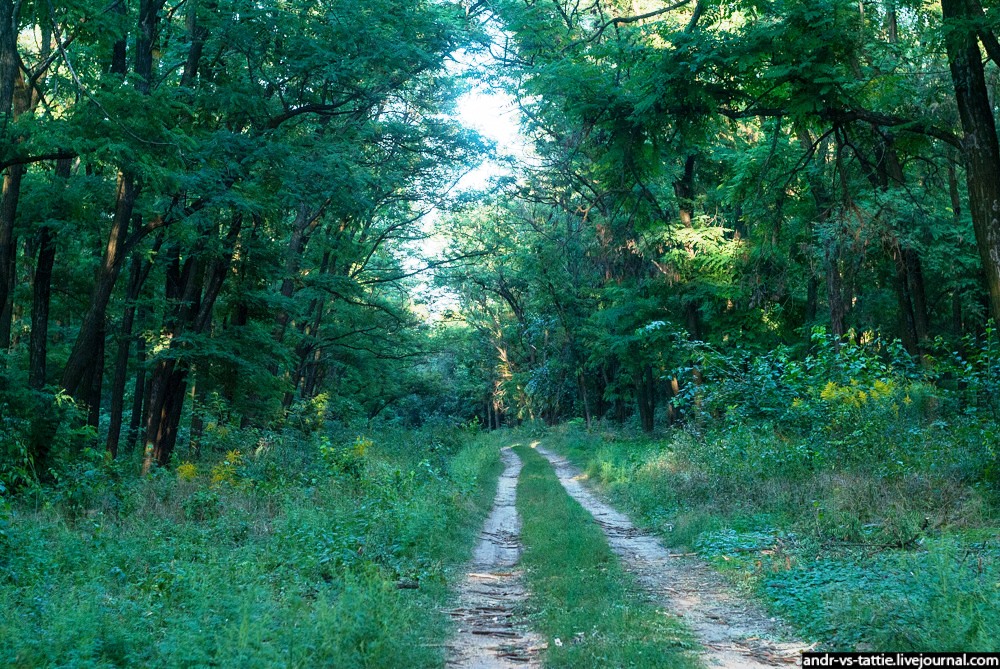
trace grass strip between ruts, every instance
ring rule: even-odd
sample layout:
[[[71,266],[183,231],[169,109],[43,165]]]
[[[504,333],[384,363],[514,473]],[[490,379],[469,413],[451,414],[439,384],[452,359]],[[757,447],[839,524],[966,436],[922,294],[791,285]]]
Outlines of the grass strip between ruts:
[[[565,492],[549,464],[529,446],[519,445],[514,448],[524,462],[519,484],[517,506],[522,518],[523,559],[530,596],[528,605],[533,623],[549,644],[543,661],[549,667],[620,667],[693,668],[701,666],[691,650],[696,647],[689,632],[676,620],[659,610],[641,595],[637,584],[623,569],[592,516]]]

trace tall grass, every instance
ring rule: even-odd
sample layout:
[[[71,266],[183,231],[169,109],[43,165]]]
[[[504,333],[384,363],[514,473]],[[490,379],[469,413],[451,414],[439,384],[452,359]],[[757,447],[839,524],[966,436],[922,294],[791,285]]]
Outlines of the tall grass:
[[[348,473],[322,457],[318,440],[264,447],[248,438],[244,448],[143,479],[131,478],[111,465],[94,462],[87,476],[5,502],[0,518],[0,665],[7,667],[317,667],[439,667],[448,621],[439,612],[454,566],[467,558],[477,529],[490,503],[500,466],[496,444],[452,434],[387,432],[369,437],[370,447]],[[233,434],[227,446],[239,445],[240,434]],[[333,449],[350,450],[350,441]]]
[[[663,439],[627,438],[612,432],[601,435],[566,429],[554,431],[547,441],[567,453],[612,500],[673,545],[697,552],[799,628],[802,635],[834,649],[923,650],[999,650],[1000,640],[1000,526],[991,486],[966,475],[962,463],[980,456],[966,452],[970,447],[960,429],[947,434],[934,426],[917,427],[912,444],[937,439],[933,452],[912,454],[891,472],[876,461],[869,466],[830,461],[821,466],[805,467],[781,465],[778,451],[804,449],[804,438],[790,439],[758,426],[696,433],[677,431]]]

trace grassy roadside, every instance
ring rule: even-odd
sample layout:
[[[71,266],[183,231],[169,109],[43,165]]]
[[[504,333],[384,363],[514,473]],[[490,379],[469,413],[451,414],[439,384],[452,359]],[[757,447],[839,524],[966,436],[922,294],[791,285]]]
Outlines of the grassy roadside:
[[[987,496],[976,488],[932,471],[887,477],[859,469],[828,469],[787,477],[747,472],[739,463],[757,456],[744,434],[719,434],[698,440],[680,431],[660,441],[611,433],[599,435],[568,428],[555,430],[545,441],[571,458],[616,505],[672,545],[696,552],[799,629],[803,636],[833,650],[1000,650],[1000,528]],[[763,439],[759,448],[775,448]]]
[[[664,615],[637,595],[636,585],[622,569],[593,518],[564,492],[547,460],[522,444],[515,449],[524,462],[518,489],[517,505],[523,521],[522,537],[525,547],[524,559],[531,598],[529,603],[537,629],[546,637],[549,645],[544,659],[547,666],[580,668],[593,667],[699,667],[698,662],[688,650],[693,647],[690,638],[680,624]]]
[[[0,663],[4,667],[368,667],[434,667],[443,664],[442,645],[451,623],[440,611],[448,595],[448,577],[467,558],[492,499],[501,465],[495,440],[437,431],[409,432],[385,432],[360,441],[319,438],[274,446],[248,443],[244,449],[160,472],[148,479],[130,478],[103,462],[64,485],[2,503],[0,514]]]

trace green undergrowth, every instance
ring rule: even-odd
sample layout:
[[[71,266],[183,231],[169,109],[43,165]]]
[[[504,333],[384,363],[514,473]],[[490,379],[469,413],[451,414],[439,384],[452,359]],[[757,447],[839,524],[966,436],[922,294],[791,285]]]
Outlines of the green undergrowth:
[[[28,491],[2,503],[0,522],[0,667],[431,667],[443,663],[441,645],[450,624],[440,612],[453,568],[468,557],[476,532],[491,502],[500,465],[497,444],[489,438],[429,431],[389,431],[363,437],[312,436],[280,446],[247,438],[241,448],[185,462],[143,479],[123,473],[134,463],[113,466],[98,459],[55,486]],[[231,434],[228,446],[240,445],[241,435]]]
[[[523,520],[522,537],[525,547],[523,558],[531,597],[529,604],[536,627],[546,638],[549,647],[544,658],[546,666],[579,668],[594,667],[670,667],[680,669],[700,666],[689,651],[693,646],[688,633],[674,620],[638,596],[636,584],[623,570],[591,515],[565,493],[548,462],[528,447],[521,445],[515,449],[524,462],[518,489],[518,508]]]
[[[748,428],[695,436],[678,430],[663,439],[626,437],[618,433],[590,434],[571,428],[556,429],[546,442],[568,455],[613,502],[673,546],[699,554],[729,576],[736,585],[794,625],[805,639],[835,650],[1000,650],[1000,530],[990,487],[967,480],[948,462],[962,460],[962,454],[949,452],[948,440],[941,440],[932,456],[939,466],[912,460],[902,470],[889,474],[876,463],[869,467],[825,467],[791,473],[778,465],[761,469],[755,462],[796,446],[777,437],[769,438]]]

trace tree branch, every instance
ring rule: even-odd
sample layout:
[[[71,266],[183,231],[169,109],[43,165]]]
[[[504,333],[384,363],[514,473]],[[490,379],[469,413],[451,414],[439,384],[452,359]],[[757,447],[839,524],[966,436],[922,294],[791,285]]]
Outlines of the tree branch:
[[[72,159],[78,156],[74,153],[62,151],[58,151],[53,153],[35,155],[18,158],[14,158],[0,162],[0,172],[14,165],[26,165],[49,160]]]
[[[573,47],[592,42],[597,40],[609,27],[635,23],[648,19],[656,17],[690,4],[691,0],[680,0],[666,7],[637,15],[622,17],[615,17],[607,21],[600,26],[596,33],[585,39],[572,42],[562,49],[563,52]]]
[[[964,150],[964,145],[960,137],[951,131],[926,122],[863,109],[828,109],[818,112],[819,118],[841,124],[857,121],[863,121],[874,126],[892,128],[924,135],[938,139],[960,150]],[[724,116],[733,120],[787,116],[787,111],[779,108],[750,108],[738,110],[721,107],[716,110]]]

